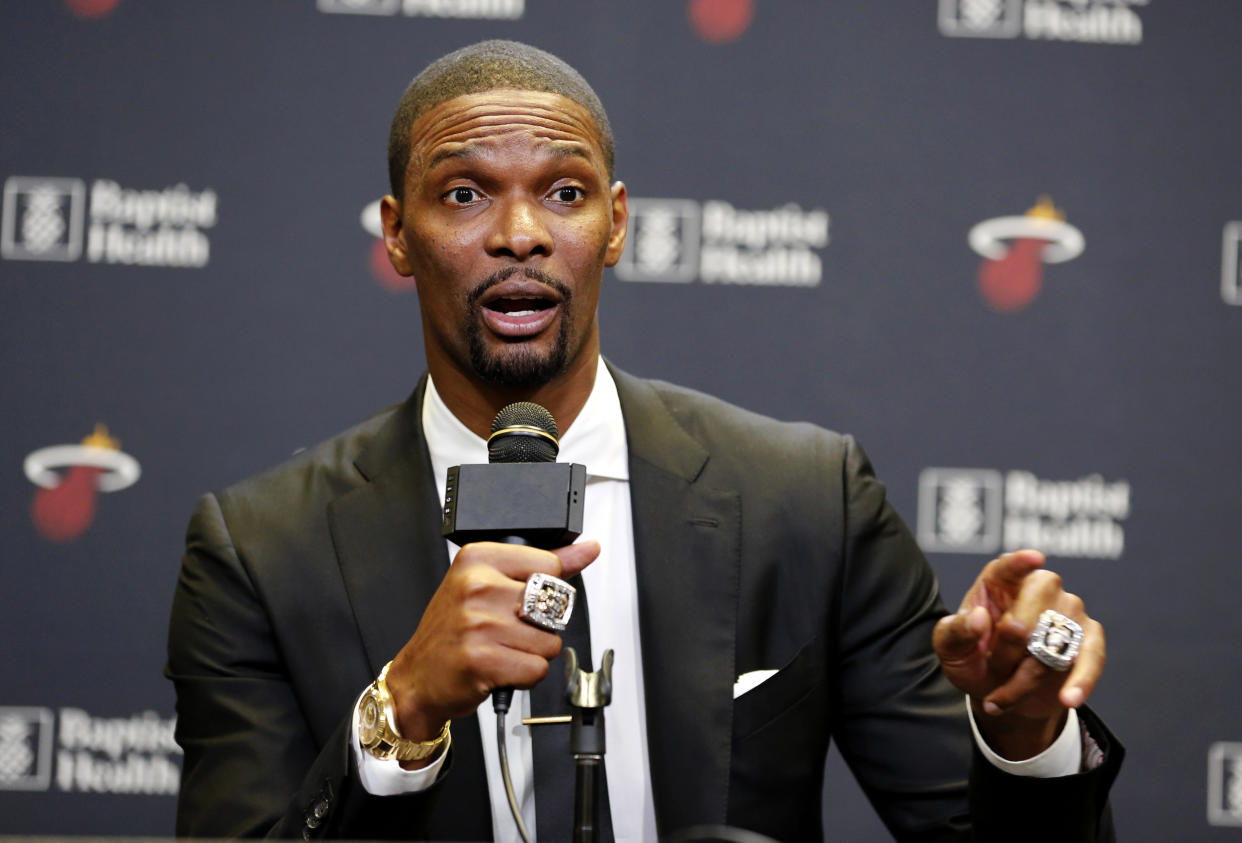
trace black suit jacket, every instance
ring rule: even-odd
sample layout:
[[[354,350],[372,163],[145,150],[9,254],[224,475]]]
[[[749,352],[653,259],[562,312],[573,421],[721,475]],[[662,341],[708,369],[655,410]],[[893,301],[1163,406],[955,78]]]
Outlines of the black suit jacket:
[[[1087,716],[1107,762],[1090,773],[1053,780],[1013,779],[974,758],[961,694],[945,682],[930,646],[931,628],[943,613],[934,576],[852,439],[806,424],[780,424],[703,395],[614,371],[627,429],[651,772],[660,834],[694,825],[733,824],[786,840],[820,838],[824,759],[832,737],[894,836],[911,840],[952,840],[975,839],[1097,839],[1112,833],[1105,800],[1123,753],[1099,722]],[[252,834],[483,840],[492,836],[477,720],[455,722],[448,768],[428,792],[398,797],[370,797],[358,784],[348,743],[348,716],[359,693],[407,641],[449,564],[440,528],[439,503],[421,427],[422,384],[410,399],[283,465],[200,502],[192,520],[173,608],[167,671],[178,694],[178,738],[185,751],[177,834],[221,836]],[[738,674],[775,667],[781,672],[735,702],[731,689]]]

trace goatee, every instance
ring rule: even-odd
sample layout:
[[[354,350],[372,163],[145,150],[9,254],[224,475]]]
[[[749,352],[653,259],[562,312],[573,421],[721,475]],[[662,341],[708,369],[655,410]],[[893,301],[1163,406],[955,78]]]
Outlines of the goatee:
[[[564,372],[567,365],[570,340],[572,293],[568,286],[538,269],[511,267],[493,274],[469,293],[470,308],[464,325],[472,369],[482,380],[492,386],[515,389],[533,389],[545,384]],[[539,282],[557,291],[561,298],[559,325],[553,348],[540,352],[530,341],[512,341],[498,348],[489,348],[484,342],[480,320],[473,316],[475,302],[489,289],[520,272],[526,277]]]

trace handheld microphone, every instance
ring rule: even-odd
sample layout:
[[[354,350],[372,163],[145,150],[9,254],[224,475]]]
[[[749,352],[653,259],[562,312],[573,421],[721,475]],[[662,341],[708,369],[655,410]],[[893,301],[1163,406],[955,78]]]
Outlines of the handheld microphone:
[[[558,426],[550,413],[542,406],[529,402],[518,402],[506,406],[496,415],[488,441],[489,463],[485,465],[464,465],[448,468],[443,529],[444,536],[460,546],[473,541],[503,542],[552,549],[570,544],[581,534],[586,470],[584,465],[554,462],[559,451]]]
[[[549,410],[531,402],[516,402],[503,407],[494,419],[488,441],[489,464],[449,467],[446,487],[443,534],[458,546],[474,541],[492,541],[550,549],[571,544],[582,531],[586,469],[584,465],[555,462],[559,449],[559,430]],[[504,723],[512,701],[513,687],[499,687],[492,690],[493,709],[496,713],[496,737],[502,776],[510,809],[523,842],[530,839],[516,801],[509,770]]]
[[[488,442],[489,463],[485,465],[462,465],[449,468],[446,487],[443,535],[460,546],[472,541],[490,541],[552,549],[570,544],[580,535],[582,528],[586,469],[582,464],[555,463],[559,450],[559,430],[549,410],[533,402],[516,402],[503,407],[493,421]],[[499,712],[508,710],[513,688],[498,688],[493,691],[493,708]]]

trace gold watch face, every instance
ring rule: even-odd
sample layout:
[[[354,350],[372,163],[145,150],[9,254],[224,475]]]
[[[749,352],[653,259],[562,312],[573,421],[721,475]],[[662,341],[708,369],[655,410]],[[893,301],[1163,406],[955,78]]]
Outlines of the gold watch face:
[[[374,694],[369,692],[363,698],[359,713],[359,739],[364,746],[372,745],[379,736],[382,730],[382,711]]]

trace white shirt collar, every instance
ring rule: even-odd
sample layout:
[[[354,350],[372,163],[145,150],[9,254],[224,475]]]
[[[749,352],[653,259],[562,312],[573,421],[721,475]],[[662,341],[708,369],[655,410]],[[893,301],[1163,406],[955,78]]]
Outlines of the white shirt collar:
[[[614,380],[600,357],[592,392],[575,421],[561,439],[558,461],[585,464],[589,478],[628,481],[628,454],[623,415]],[[436,390],[432,378],[428,375],[422,413],[422,423],[436,478],[442,494],[447,469],[455,465],[484,463],[488,462],[486,441],[469,430],[446,406]]]

